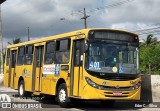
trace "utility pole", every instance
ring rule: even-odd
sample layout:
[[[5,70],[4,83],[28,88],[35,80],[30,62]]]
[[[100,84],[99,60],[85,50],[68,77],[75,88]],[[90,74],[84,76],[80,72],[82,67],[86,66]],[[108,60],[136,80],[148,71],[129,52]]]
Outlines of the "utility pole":
[[[30,41],[30,30],[28,26],[28,41]]]
[[[87,15],[86,16],[86,11],[84,7],[84,11],[83,14],[84,12],[84,17],[80,18],[83,19],[84,19],[84,27],[86,30],[87,26],[87,21],[86,21],[88,17],[91,17]]]
[[[1,47],[0,52],[0,57],[1,65],[0,70],[0,74],[3,74],[3,44],[2,31],[2,23],[1,10],[1,4],[7,0],[1,0],[0,3],[0,49]]]

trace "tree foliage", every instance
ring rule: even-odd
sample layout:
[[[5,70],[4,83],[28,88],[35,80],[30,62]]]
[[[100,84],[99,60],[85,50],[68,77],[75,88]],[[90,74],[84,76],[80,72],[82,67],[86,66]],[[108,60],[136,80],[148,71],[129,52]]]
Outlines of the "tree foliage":
[[[145,41],[144,39],[144,42],[140,43],[140,68],[141,72],[145,74],[148,73],[149,73],[149,66],[150,68],[151,74],[160,74],[160,42],[157,41],[157,38],[154,38],[153,35],[148,35]]]
[[[21,42],[21,39],[19,38],[17,38],[13,40],[13,44],[17,44]]]

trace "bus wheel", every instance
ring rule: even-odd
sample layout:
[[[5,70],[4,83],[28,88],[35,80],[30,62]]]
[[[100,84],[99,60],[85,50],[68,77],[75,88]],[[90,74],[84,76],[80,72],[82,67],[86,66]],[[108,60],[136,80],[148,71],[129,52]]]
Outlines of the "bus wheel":
[[[114,105],[115,101],[113,100],[102,100],[101,103],[102,105],[108,107],[112,107]]]
[[[19,83],[18,90],[18,94],[20,97],[24,97],[25,95],[25,88],[24,81],[22,79]]]
[[[58,98],[58,102],[61,107],[70,107],[71,103],[69,96],[68,98],[67,88],[65,83],[64,83],[60,84],[60,85],[58,89],[57,98],[58,96],[57,100]]]

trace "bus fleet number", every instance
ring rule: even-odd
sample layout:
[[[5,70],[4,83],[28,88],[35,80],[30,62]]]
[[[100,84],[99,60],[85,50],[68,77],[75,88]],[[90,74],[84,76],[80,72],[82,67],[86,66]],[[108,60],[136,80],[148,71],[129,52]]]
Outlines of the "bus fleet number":
[[[96,69],[100,69],[100,63],[98,62],[90,62],[89,68],[92,69],[92,68]]]

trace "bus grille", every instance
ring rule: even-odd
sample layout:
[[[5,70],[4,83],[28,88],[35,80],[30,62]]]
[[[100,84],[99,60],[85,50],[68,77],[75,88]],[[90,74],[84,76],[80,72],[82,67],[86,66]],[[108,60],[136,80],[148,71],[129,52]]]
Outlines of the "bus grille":
[[[117,96],[109,95],[104,95],[107,97],[129,97],[126,95]]]
[[[118,87],[118,88],[114,86],[103,86],[103,89],[107,90],[118,91],[127,91],[132,90],[132,86],[122,87]]]

